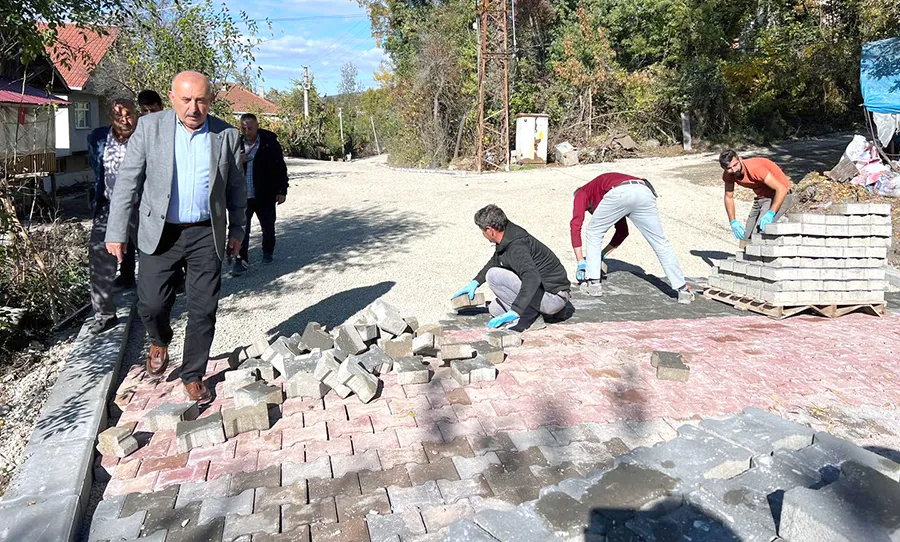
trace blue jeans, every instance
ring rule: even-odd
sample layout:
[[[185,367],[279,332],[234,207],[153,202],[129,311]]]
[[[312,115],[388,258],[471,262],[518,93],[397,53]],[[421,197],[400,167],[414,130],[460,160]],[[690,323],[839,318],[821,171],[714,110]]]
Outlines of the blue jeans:
[[[640,184],[628,184],[615,187],[607,192],[595,210],[586,229],[587,252],[586,259],[586,278],[590,280],[601,280],[602,251],[604,239],[610,228],[623,217],[628,217],[649,243],[654,251],[673,289],[678,289],[686,284],[685,277],[672,247],[663,231],[656,203],[656,198],[648,187]]]

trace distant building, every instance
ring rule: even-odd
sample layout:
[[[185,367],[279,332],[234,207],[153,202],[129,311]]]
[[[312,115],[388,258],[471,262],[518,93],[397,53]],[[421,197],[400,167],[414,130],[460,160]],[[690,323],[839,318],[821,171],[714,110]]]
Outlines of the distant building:
[[[254,93],[239,85],[230,83],[226,84],[226,88],[217,95],[217,99],[228,102],[231,106],[233,114],[238,120],[243,113],[250,113],[267,118],[271,120],[278,120],[278,105],[259,95]]]

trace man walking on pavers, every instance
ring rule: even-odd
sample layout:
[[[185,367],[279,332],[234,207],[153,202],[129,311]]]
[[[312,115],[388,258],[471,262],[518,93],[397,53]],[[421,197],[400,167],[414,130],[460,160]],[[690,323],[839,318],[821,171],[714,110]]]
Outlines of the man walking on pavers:
[[[539,329],[545,326],[543,315],[551,316],[563,312],[570,296],[570,282],[560,261],[551,250],[519,226],[509,221],[504,212],[495,205],[487,205],[475,214],[474,220],[486,239],[496,245],[494,255],[473,280],[452,297],[467,295],[473,300],[477,287],[486,282],[496,297],[496,301],[490,304],[490,312],[493,317],[488,324],[488,328],[498,328],[506,324],[512,324],[511,330]]]
[[[603,258],[620,245],[629,234],[625,218],[629,217],[654,250],[673,289],[678,292],[678,303],[690,304],[694,297],[670,243],[663,232],[656,202],[657,195],[649,181],[621,173],[606,173],[599,176],[577,190],[574,196],[573,217],[570,223],[570,234],[578,265],[576,278],[582,282],[581,289],[586,294],[597,297],[602,295],[601,279]],[[585,212],[591,213],[592,217],[586,229],[587,255],[582,252],[581,234]],[[609,229],[615,225],[616,231],[609,245],[604,249],[602,244]]]
[[[722,180],[725,184],[724,203],[729,222],[734,236],[739,240],[749,239],[759,231],[764,231],[766,226],[782,217],[792,206],[791,181],[775,163],[768,159],[760,157],[744,159],[740,158],[734,150],[728,150],[720,153],[719,162],[723,170]],[[734,200],[734,188],[735,184],[752,189],[756,195],[752,208],[745,225],[736,220]]]
[[[113,301],[114,286],[131,287],[135,281],[135,255],[127,255],[121,260],[120,277],[116,279],[117,260],[106,251],[105,239],[110,210],[110,203],[120,167],[124,159],[127,147],[138,121],[137,111],[134,102],[126,99],[112,100],[109,113],[112,125],[95,129],[88,136],[88,158],[95,175],[95,194],[94,215],[90,240],[90,271],[91,301],[95,313],[94,322],[88,330],[93,334],[99,334],[117,325],[116,308]]]
[[[240,251],[232,270],[232,275],[242,275],[249,265],[248,255],[251,223],[252,216],[256,213],[262,233],[262,264],[272,264],[276,240],[275,235],[276,206],[285,203],[288,186],[288,177],[282,149],[275,133],[259,128],[257,117],[249,112],[241,115],[241,157],[247,188],[247,200],[245,234]]]
[[[240,167],[239,133],[234,127],[208,114],[214,96],[207,76],[196,72],[181,72],[173,80],[170,98],[174,109],[148,115],[142,118],[130,142],[113,197],[106,240],[108,251],[121,261],[126,247],[129,217],[135,205],[139,206],[138,248],[141,252],[141,275],[138,285],[138,311],[151,339],[146,371],[153,376],[162,375],[168,364],[168,346],[173,337],[170,319],[179,272],[185,266],[188,315],[181,374],[186,394],[193,401],[207,402],[212,398],[203,380],[214,335],[221,280],[222,262],[228,249],[235,255],[240,247],[245,219],[246,187]]]

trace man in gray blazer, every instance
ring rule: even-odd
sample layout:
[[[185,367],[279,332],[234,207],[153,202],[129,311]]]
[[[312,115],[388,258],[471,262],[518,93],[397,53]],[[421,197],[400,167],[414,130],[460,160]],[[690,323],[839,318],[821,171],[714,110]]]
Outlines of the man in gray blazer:
[[[146,371],[153,376],[162,375],[168,364],[168,345],[174,335],[169,321],[180,270],[185,268],[188,315],[181,375],[186,393],[191,400],[208,403],[211,396],[203,381],[213,339],[221,281],[221,263],[228,251],[237,255],[244,234],[246,189],[240,165],[240,134],[233,126],[207,114],[214,95],[206,75],[195,72],[182,72],[174,78],[169,96],[174,109],[142,116],[131,138],[112,199],[106,238],[107,250],[120,260],[127,248],[129,218],[134,206],[138,205],[139,226],[137,244],[141,265],[138,287],[138,310],[151,341]]]

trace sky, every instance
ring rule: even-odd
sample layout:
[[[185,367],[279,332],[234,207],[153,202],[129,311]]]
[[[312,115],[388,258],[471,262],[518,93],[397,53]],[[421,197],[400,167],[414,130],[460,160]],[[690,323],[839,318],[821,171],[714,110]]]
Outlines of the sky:
[[[261,84],[267,89],[286,90],[291,87],[291,80],[302,78],[303,66],[308,66],[320,94],[335,95],[340,79],[340,67],[350,60],[357,67],[363,88],[376,87],[373,76],[385,55],[375,43],[366,11],[354,0],[256,0],[249,2],[227,1],[230,9],[246,11],[251,19],[260,19],[259,37],[264,40],[254,52],[257,63],[263,70]],[[272,33],[264,26],[266,17],[272,22]]]

